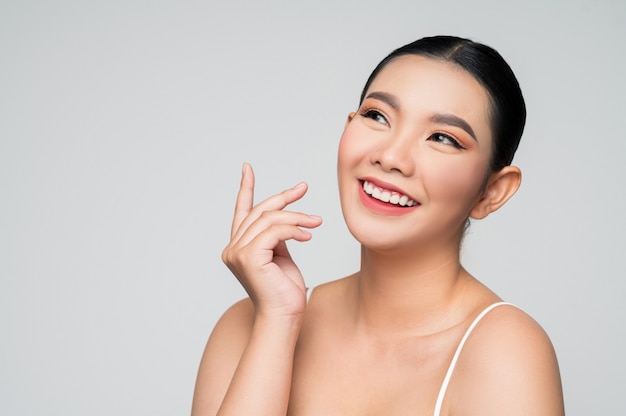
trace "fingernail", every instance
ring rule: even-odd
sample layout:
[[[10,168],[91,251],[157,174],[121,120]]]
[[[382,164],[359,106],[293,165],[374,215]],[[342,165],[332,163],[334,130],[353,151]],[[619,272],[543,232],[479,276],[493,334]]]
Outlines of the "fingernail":
[[[242,175],[243,177],[246,173],[248,162],[244,162],[242,168]]]
[[[310,218],[318,220],[322,220],[323,219],[319,216],[315,215],[309,215]]]
[[[307,185],[306,184],[305,182],[302,182],[298,184],[293,187],[292,189],[298,189],[302,188]]]

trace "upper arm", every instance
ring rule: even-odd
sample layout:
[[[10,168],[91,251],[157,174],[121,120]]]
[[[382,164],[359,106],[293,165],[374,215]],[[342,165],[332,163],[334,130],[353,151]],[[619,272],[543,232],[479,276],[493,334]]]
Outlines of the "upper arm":
[[[564,412],[561,382],[556,356],[552,345],[547,335],[535,321],[523,312],[513,307],[499,307],[490,312],[479,325],[469,339],[455,370],[458,376],[451,384],[451,414],[466,415],[505,415],[562,416]]]
[[[201,360],[195,387],[192,409],[192,415],[207,415],[216,414],[222,402],[234,373],[250,337],[251,330],[254,320],[254,307],[249,299],[244,299],[227,310],[217,323],[208,341]]]

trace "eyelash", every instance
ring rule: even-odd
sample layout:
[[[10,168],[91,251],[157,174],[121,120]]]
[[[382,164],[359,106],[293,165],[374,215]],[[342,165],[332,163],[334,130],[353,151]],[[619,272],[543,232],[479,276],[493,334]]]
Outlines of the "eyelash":
[[[375,109],[371,108],[364,108],[360,110],[360,115],[363,117],[371,119],[380,123],[388,125],[388,121],[384,115],[379,111]],[[385,121],[383,122],[380,121],[379,117],[383,119]]]
[[[444,140],[448,140],[452,146],[458,149],[463,150],[466,148],[459,144],[459,142],[452,137],[448,135],[443,133],[438,132],[431,135],[428,140],[433,140],[437,142],[439,143],[443,141]],[[437,138],[443,138],[443,140],[435,140]]]
[[[447,144],[459,149],[464,151],[465,147],[461,146],[459,142],[449,135],[442,133],[438,132],[431,135],[428,140],[432,140],[440,143],[446,140],[451,143]],[[379,111],[375,109],[371,108],[362,108],[359,114],[363,117],[371,119],[378,122],[381,122],[379,117],[385,121],[381,124],[389,124],[385,116]],[[438,141],[437,138],[441,138]]]

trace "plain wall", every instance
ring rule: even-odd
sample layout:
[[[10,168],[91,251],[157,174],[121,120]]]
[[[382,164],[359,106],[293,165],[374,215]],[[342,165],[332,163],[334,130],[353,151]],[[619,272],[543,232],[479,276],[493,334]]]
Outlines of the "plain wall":
[[[323,216],[325,223],[308,243],[290,245],[310,287],[355,271],[359,249],[342,222],[335,176],[336,148],[347,114],[357,108],[359,91],[375,64],[394,48],[428,34],[455,34],[493,45],[508,60],[520,80],[529,111],[526,131],[515,162],[524,172],[522,190],[500,211],[473,226],[463,248],[466,268],[507,300],[520,305],[542,324],[553,340],[560,361],[568,415],[620,414],[626,385],[624,238],[625,224],[626,82],[626,3],[618,0],[505,2],[496,0],[423,2],[411,1],[171,1],[0,1],[0,415],[172,415],[189,413],[197,368],[207,337],[222,311],[245,294],[219,259],[226,243],[242,162],[251,162],[257,174],[259,200],[305,179],[311,192],[296,208]]]

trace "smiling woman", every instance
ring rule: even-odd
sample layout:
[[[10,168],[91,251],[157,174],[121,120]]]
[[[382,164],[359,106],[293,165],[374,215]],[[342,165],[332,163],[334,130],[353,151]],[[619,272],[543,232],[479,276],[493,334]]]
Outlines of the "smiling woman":
[[[392,246],[424,255],[428,258],[438,257],[444,253],[449,258],[458,254],[458,246],[448,244],[452,240],[460,240],[467,218],[485,216],[485,203],[503,202],[516,191],[519,181],[518,168],[508,167],[492,177],[490,186],[493,197],[485,198],[484,179],[488,174],[492,145],[492,135],[486,111],[489,105],[489,99],[483,87],[469,74],[451,63],[422,56],[403,55],[387,63],[372,82],[358,112],[350,114],[339,148],[339,182],[343,213],[349,228],[358,241],[368,247],[388,248]],[[389,204],[380,204],[380,199],[365,197],[362,185],[365,181],[382,195],[389,189],[406,196],[419,207],[414,214],[388,220]],[[365,221],[358,214],[362,208],[379,215]]]
[[[501,207],[519,188],[521,171],[510,164],[522,134],[526,113],[519,85],[507,64],[494,49],[465,39],[441,36],[422,39],[396,50],[379,64],[365,85],[358,110],[348,115],[338,152],[338,177],[342,210],[349,230],[361,245],[361,268],[354,274],[317,287],[308,299],[303,277],[289,255],[285,240],[308,241],[312,236],[307,230],[321,225],[321,218],[284,209],[305,195],[307,184],[301,184],[253,205],[254,176],[251,167],[245,163],[229,243],[222,258],[250,296],[226,311],[211,335],[199,369],[193,407],[193,415],[288,415],[357,414],[380,415],[560,415],[564,413],[559,371],[552,345],[541,327],[523,311],[503,301],[461,267],[459,250],[467,218],[482,219]]]

